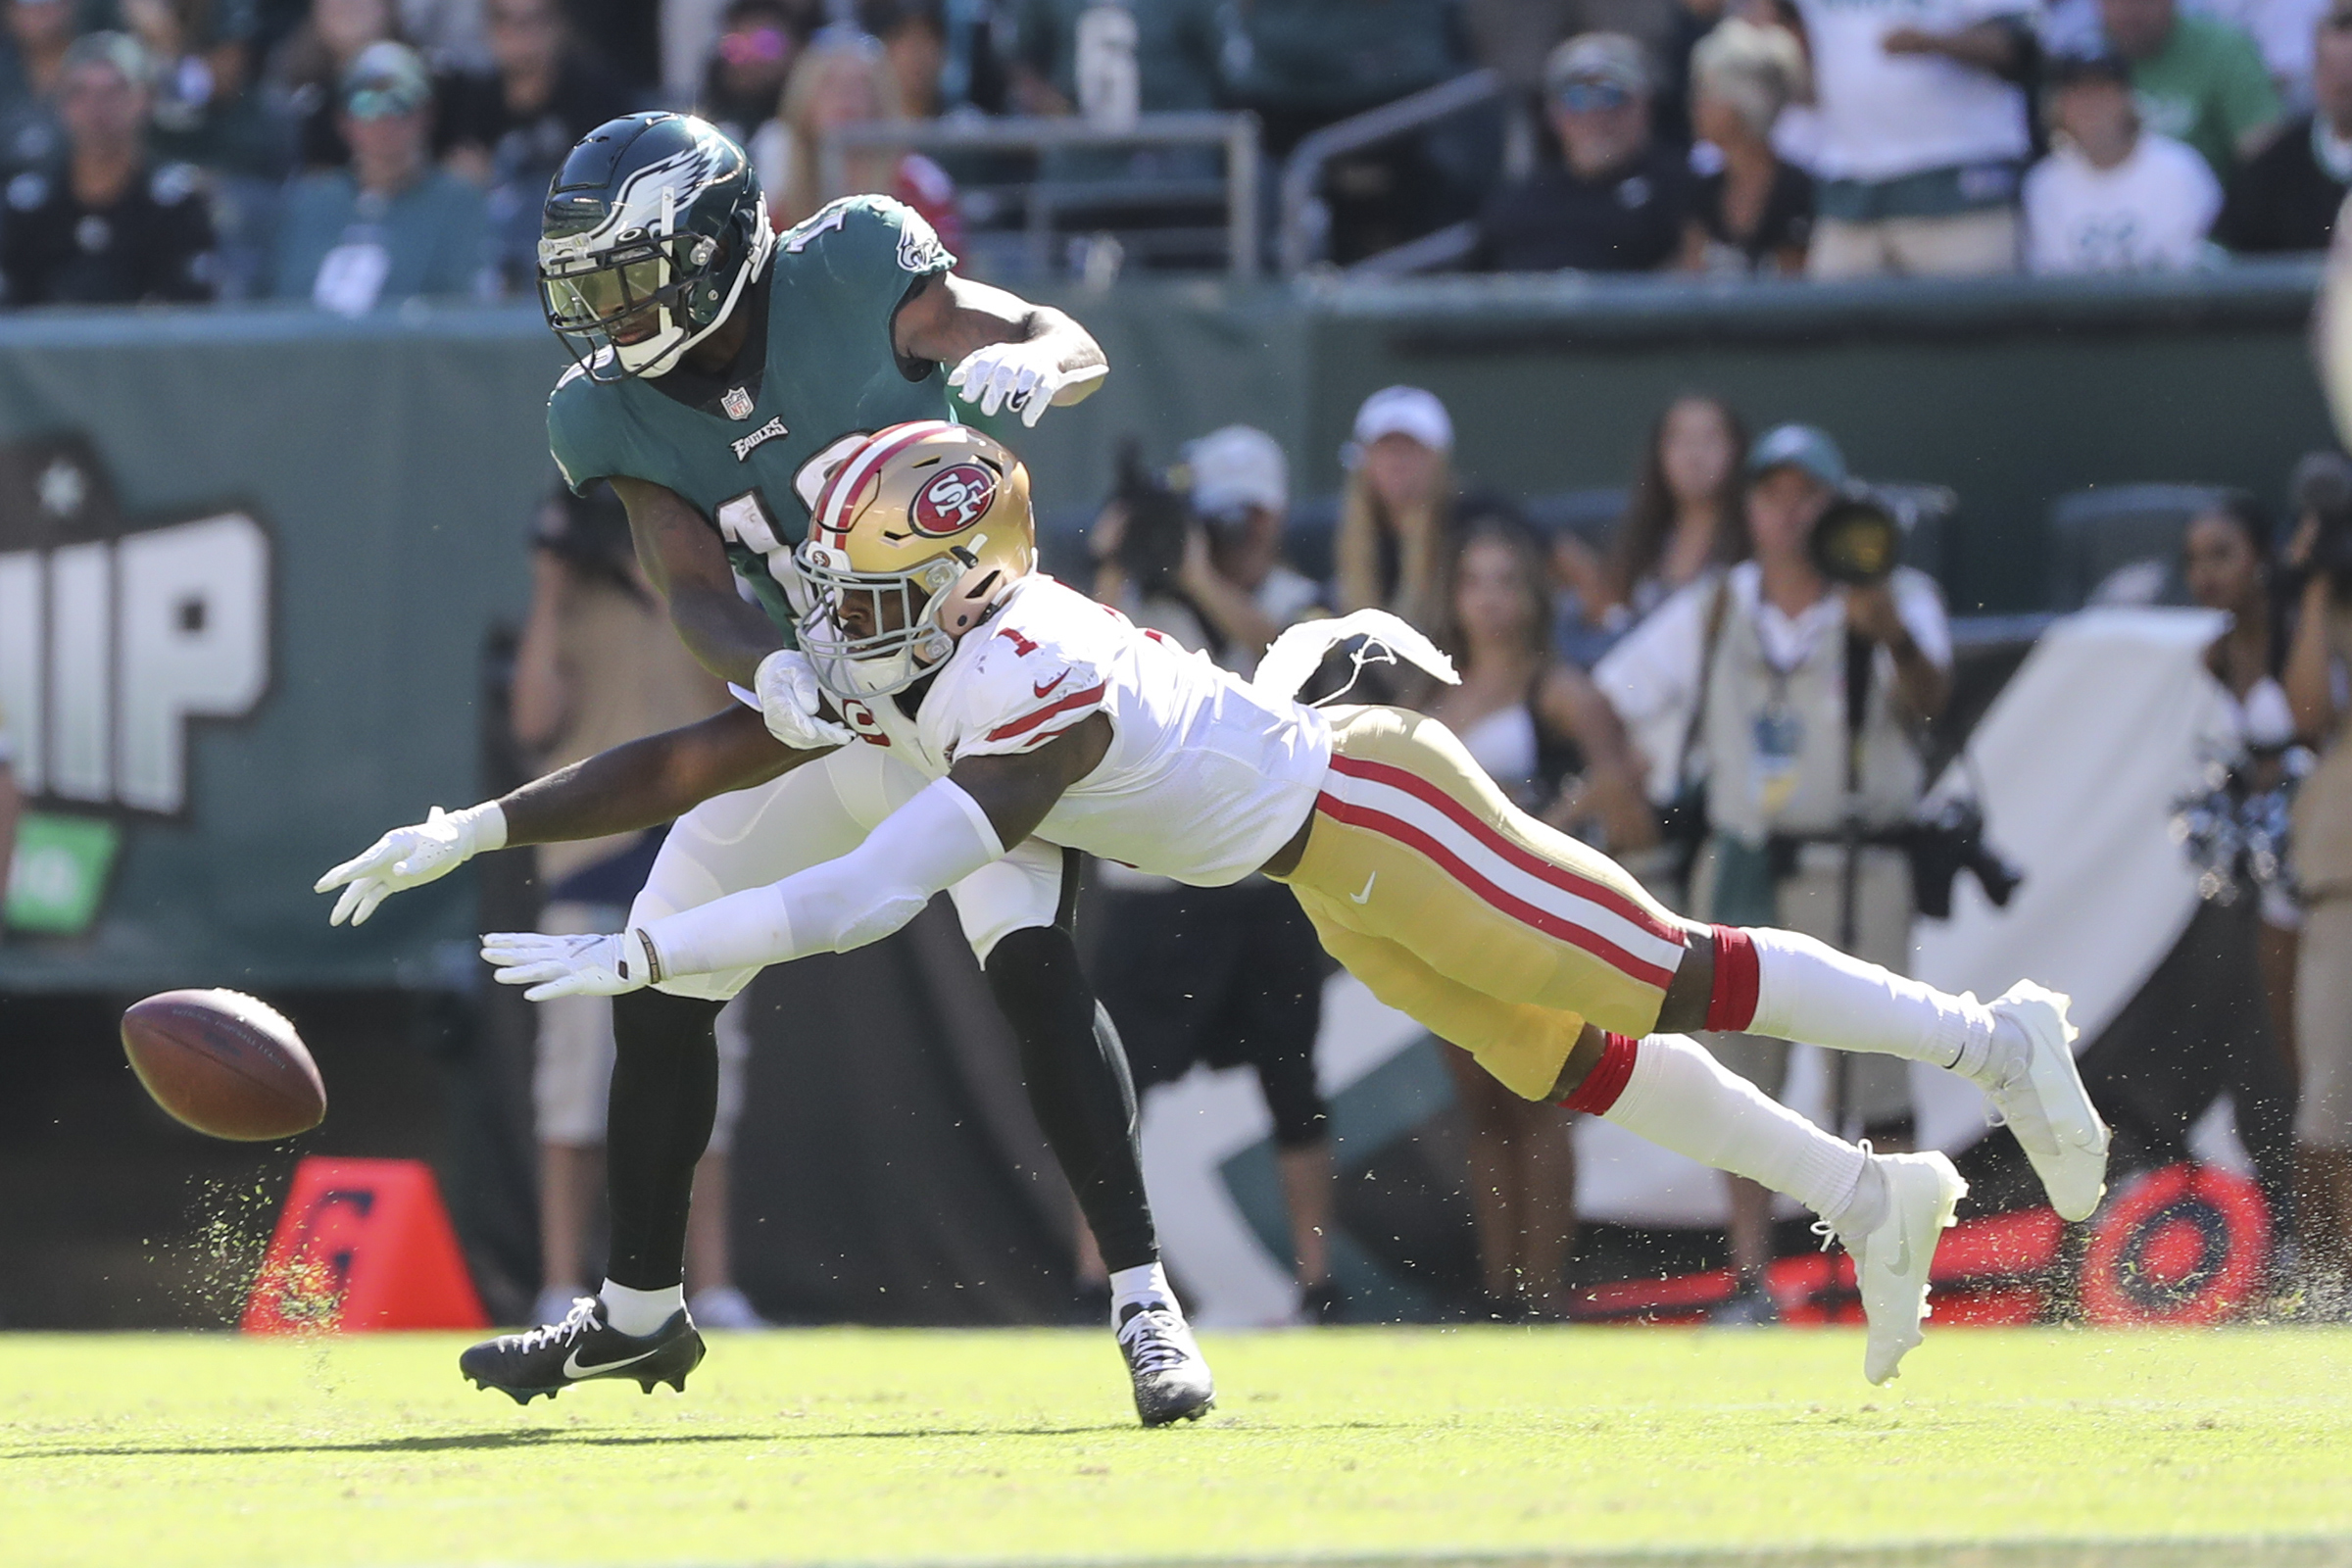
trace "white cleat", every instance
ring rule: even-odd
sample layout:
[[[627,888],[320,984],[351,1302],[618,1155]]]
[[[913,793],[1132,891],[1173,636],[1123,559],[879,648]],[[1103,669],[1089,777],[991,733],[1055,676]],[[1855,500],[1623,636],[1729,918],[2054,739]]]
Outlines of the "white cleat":
[[[1869,1156],[1886,1181],[1888,1200],[1885,1216],[1876,1228],[1860,1236],[1838,1235],[1853,1258],[1868,1328],[1864,1371],[1869,1383],[1882,1386],[1896,1376],[1904,1355],[1922,1342],[1921,1322],[1932,1313],[1927,1300],[1933,1259],[1943,1229],[1953,1225],[1957,1204],[1969,1189],[1948,1158],[1939,1152]]]
[[[1989,1004],[1989,1011],[2015,1028],[2026,1042],[2027,1052],[2001,1064],[1994,1082],[1982,1085],[2031,1161],[2054,1209],[2067,1221],[2082,1221],[2094,1213],[2105,1194],[2109,1132],[2090,1100],[2078,1071],[2071,1047],[2077,1032],[2066,1016],[2071,999],[2031,981],[2021,981]]]

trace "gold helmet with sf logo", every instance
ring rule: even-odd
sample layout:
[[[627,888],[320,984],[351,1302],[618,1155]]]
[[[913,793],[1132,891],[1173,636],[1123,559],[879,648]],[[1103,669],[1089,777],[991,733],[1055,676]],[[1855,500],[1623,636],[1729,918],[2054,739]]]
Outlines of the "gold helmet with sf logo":
[[[980,623],[1015,582],[1036,568],[1034,527],[1026,469],[1001,444],[981,432],[945,421],[920,421],[886,427],[850,452],[816,496],[808,537],[794,556],[802,582],[796,598],[798,635],[821,684],[837,699],[874,698],[901,691],[947,661],[961,636]]]

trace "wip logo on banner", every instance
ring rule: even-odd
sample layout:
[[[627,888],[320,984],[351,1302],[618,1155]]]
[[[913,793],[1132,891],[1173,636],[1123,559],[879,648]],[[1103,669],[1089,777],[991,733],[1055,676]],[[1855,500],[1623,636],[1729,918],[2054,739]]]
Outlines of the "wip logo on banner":
[[[195,719],[236,719],[253,711],[269,686],[270,546],[263,524],[243,509],[175,510],[140,514],[125,514],[91,442],[74,433],[0,444],[0,729],[10,740],[19,786],[32,807],[22,826],[8,895],[9,924],[21,929],[73,934],[93,921],[126,818],[182,816],[188,805],[190,727]]]

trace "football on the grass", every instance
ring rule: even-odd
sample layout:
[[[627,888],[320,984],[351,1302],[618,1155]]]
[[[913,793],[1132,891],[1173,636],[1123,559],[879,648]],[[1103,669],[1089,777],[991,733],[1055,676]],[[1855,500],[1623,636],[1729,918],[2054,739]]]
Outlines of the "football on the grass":
[[[325,1113],[325,1092],[316,1063],[288,1019],[256,998],[228,990],[177,990],[149,997],[125,1010],[121,1033],[129,1062],[150,1094],[173,1117],[197,1131],[221,1139],[258,1142],[284,1139],[318,1125]]]

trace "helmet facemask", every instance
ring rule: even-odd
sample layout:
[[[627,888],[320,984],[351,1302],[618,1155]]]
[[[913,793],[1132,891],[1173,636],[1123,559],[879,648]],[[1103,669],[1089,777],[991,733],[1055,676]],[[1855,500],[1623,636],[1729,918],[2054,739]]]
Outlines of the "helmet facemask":
[[[659,213],[639,213],[634,223],[609,235],[601,229],[541,238],[538,254],[540,290],[545,319],[590,377],[601,382],[664,374],[691,348],[723,323],[773,249],[763,197],[717,236],[681,228],[678,191],[666,182],[660,190]],[[629,201],[622,201],[613,217],[626,219]]]
[[[896,694],[931,672],[954,653],[957,638],[984,614],[1003,574],[992,567],[977,573],[985,582],[968,582],[979,564],[970,551],[957,547],[906,569],[894,572],[860,572],[852,567],[844,551],[809,542],[795,552],[800,586],[793,593],[801,647],[824,689],[837,698],[869,699]]]

